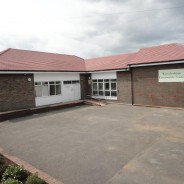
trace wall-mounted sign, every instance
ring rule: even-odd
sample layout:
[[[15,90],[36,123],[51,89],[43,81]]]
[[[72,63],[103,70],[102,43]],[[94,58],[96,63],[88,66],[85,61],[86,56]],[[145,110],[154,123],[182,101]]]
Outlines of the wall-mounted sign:
[[[159,82],[184,82],[184,69],[170,69],[168,70],[159,70],[158,73],[158,78]]]

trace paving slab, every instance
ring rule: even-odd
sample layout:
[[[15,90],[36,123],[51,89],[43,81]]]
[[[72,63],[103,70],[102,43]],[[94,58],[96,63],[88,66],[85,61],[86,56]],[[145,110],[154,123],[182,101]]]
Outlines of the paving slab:
[[[167,184],[182,183],[184,180],[182,173],[184,173],[184,111],[171,109],[158,108],[138,107],[112,104],[103,107],[93,106],[83,106],[25,117],[7,121],[0,123],[0,146],[18,157],[59,180],[62,180],[64,184],[145,184],[154,184],[158,183]]]

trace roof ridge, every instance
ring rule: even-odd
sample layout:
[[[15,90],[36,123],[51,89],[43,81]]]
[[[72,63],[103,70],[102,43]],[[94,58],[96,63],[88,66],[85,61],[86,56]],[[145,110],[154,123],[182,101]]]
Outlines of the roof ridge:
[[[138,52],[142,50],[147,49],[159,47],[167,46],[171,45],[175,45],[184,46],[184,45],[177,43],[170,43],[166,44],[156,45],[145,47],[144,47],[140,49],[139,50]]]
[[[80,57],[79,56],[67,54],[63,54],[51,52],[40,51],[30,50],[23,49],[11,48],[11,50],[16,50],[23,51],[32,52],[43,53],[48,54],[61,55],[69,56],[73,56],[83,59],[85,59]],[[8,50],[8,49],[7,48],[7,50]]]
[[[10,50],[12,49],[10,48],[9,48],[5,50],[1,52],[0,51],[0,56],[9,51]]]
[[[175,43],[175,45],[176,45],[184,47],[184,44],[180,43]]]

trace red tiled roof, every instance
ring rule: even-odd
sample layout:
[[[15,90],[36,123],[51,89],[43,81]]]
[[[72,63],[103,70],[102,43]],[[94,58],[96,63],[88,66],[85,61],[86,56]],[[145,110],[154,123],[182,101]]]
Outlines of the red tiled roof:
[[[129,64],[132,61],[136,54],[137,53],[132,53],[128,54],[124,54],[111,56],[103,57],[98,58],[90,59],[85,60],[86,64],[86,69],[89,71],[103,70],[118,69],[126,68],[128,63]]]
[[[131,64],[145,63],[156,62],[171,61],[175,61],[184,59],[184,45],[173,43],[174,44],[169,44],[157,46],[150,47],[141,49],[137,52],[136,57],[132,60]]]
[[[7,49],[0,54],[0,70],[17,71],[85,71],[85,64],[84,59],[80,58],[76,56],[70,55],[57,54],[40,52],[31,51],[14,49]]]
[[[163,45],[146,48],[140,49],[137,53],[123,54],[117,55],[97,58],[91,59],[87,59],[85,60],[79,57],[71,55],[56,54],[50,53],[39,52],[22,50],[14,49],[8,49],[0,53],[0,71],[93,71],[108,70],[128,68],[126,67],[131,64],[149,63],[158,62],[171,61],[184,60],[184,46],[179,44],[166,44],[168,45]]]
[[[180,60],[184,59],[184,46],[180,44],[168,44],[164,45],[156,46],[140,49],[137,53],[124,54],[112,56],[97,58],[84,60],[86,61],[86,69],[90,71],[99,70],[118,69],[127,68],[128,65],[132,64],[149,63],[156,62],[173,61]]]

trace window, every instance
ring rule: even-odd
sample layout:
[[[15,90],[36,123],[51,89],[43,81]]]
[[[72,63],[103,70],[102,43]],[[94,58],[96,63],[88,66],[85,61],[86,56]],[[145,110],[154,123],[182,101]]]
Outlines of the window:
[[[49,89],[50,93],[51,96],[56,94],[55,89],[55,85],[50,85],[50,91]]]
[[[79,80],[74,80],[73,79],[72,84],[79,83]]]
[[[98,85],[97,80],[93,80],[92,86],[93,92],[93,96],[98,96],[98,88],[97,83]]]
[[[63,81],[63,84],[74,84],[79,83],[79,80],[74,80],[70,81]]]
[[[101,96],[112,97],[116,97],[117,95],[117,86],[116,79],[99,79],[97,80],[93,80],[92,83],[92,92],[93,96]]]
[[[60,95],[61,93],[61,82],[59,81],[51,81],[47,82],[35,82],[35,89],[36,97],[42,97],[47,96]]]
[[[42,89],[41,82],[35,82],[35,89],[36,95],[37,97],[41,97],[42,95]]]
[[[48,87],[48,85],[49,87],[48,82],[42,82],[42,96],[49,96],[49,92]]]
[[[71,81],[64,81],[63,84],[71,84]]]

